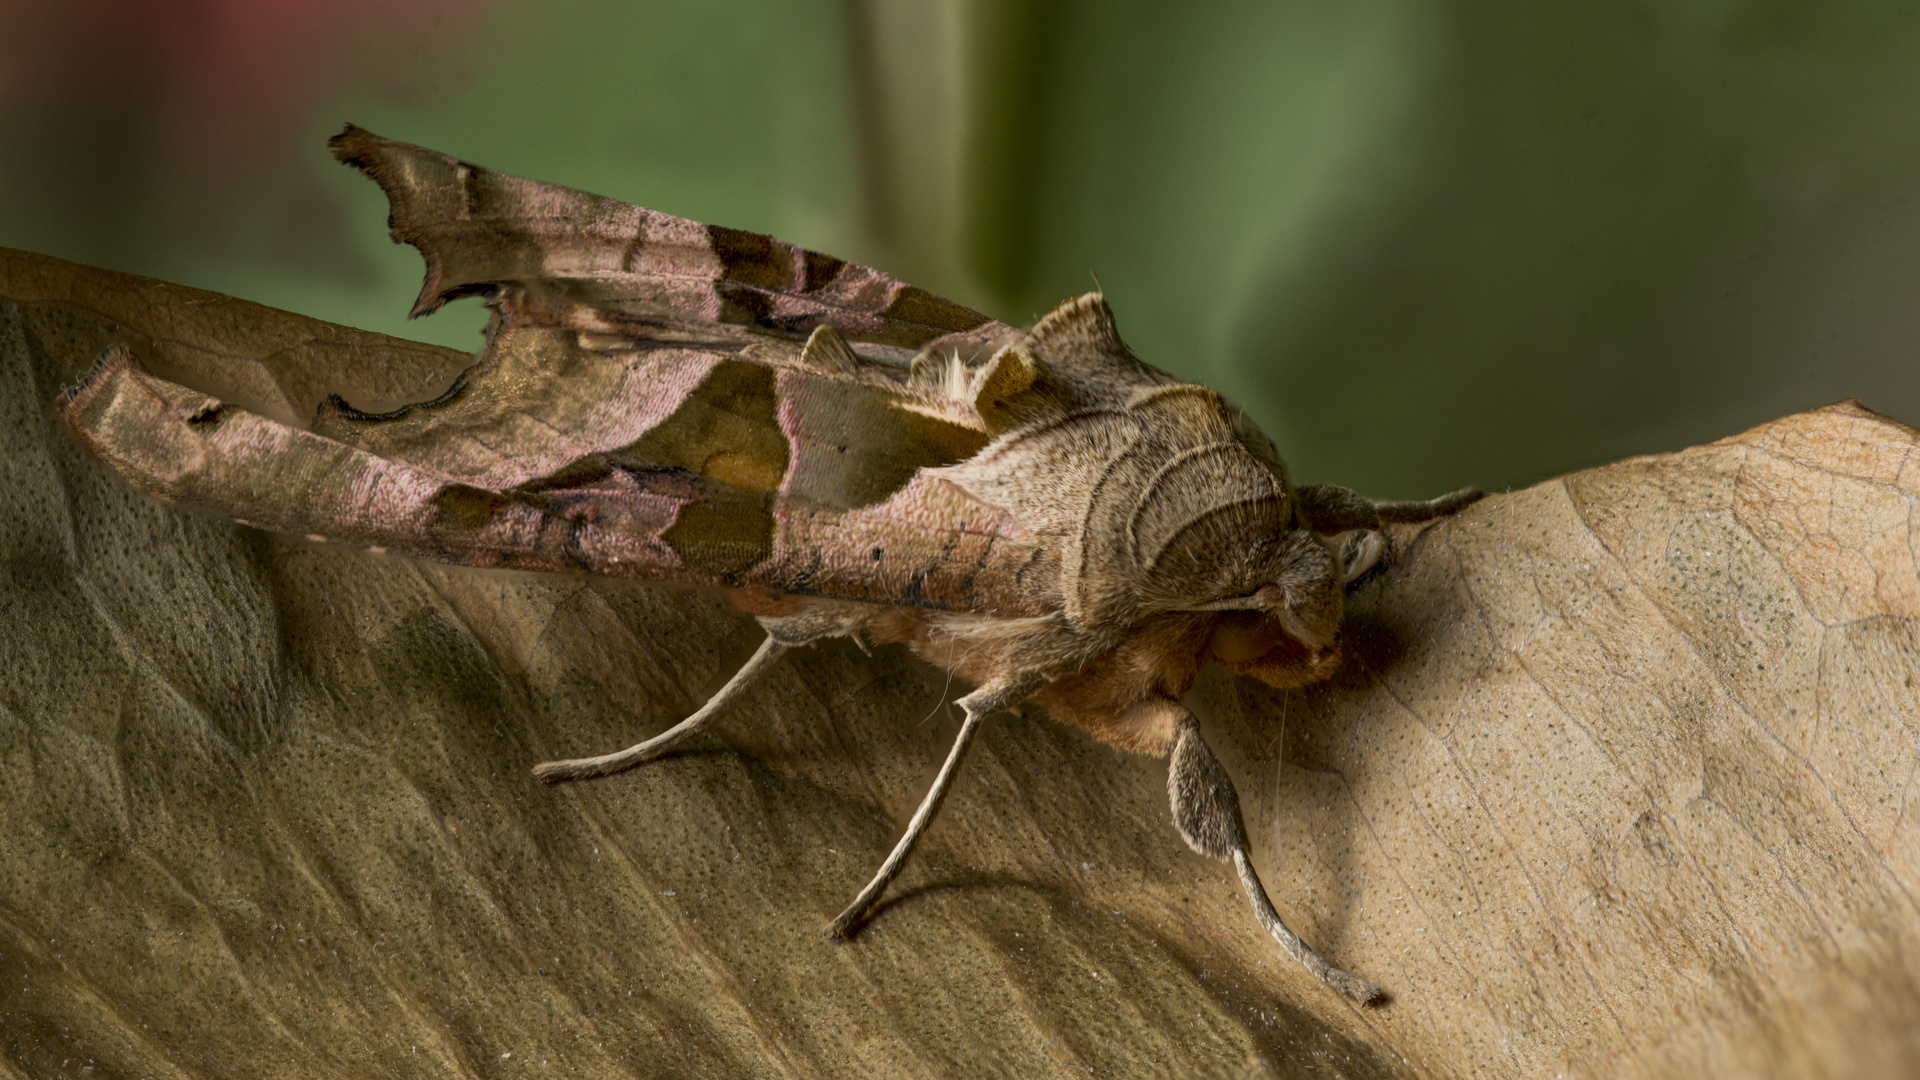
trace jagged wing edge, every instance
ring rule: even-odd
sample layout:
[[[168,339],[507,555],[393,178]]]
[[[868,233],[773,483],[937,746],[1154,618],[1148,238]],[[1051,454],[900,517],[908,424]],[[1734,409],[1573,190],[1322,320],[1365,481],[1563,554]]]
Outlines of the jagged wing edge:
[[[710,264],[671,275],[631,269],[640,256],[674,247],[637,235],[608,239],[601,254],[622,269],[593,274],[595,287],[604,287],[625,272],[637,283],[670,284],[681,291],[683,302],[656,299],[665,321],[692,327],[728,326],[788,340],[804,340],[818,325],[831,324],[852,343],[881,346],[895,364],[925,349],[973,354],[1016,335],[1011,327],[870,268],[788,244],[768,236],[704,224],[560,186],[508,176],[429,149],[389,140],[350,124],[329,143],[335,158],[362,171],[377,183],[389,199],[392,238],[418,248],[426,264],[425,280],[409,316],[426,315],[455,297],[490,292],[519,278],[522,284],[541,276],[535,272],[450,282],[448,240],[436,224],[481,220],[467,215],[474,193],[491,180],[559,204],[592,207],[606,218],[635,214],[652,236],[675,236],[686,254],[710,254]]]

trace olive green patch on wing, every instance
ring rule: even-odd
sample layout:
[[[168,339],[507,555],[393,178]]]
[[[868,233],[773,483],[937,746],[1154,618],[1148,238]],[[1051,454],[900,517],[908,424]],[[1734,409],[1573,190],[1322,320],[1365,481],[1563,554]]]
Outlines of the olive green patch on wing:
[[[690,566],[700,567],[729,582],[770,556],[774,541],[774,496],[788,472],[790,454],[779,424],[775,369],[750,362],[723,360],[716,363],[706,379],[683,399],[678,409],[629,444],[603,455],[610,464],[637,472],[660,468],[684,470],[708,482],[703,497],[683,508],[676,523],[660,537]]]
[[[684,469],[719,482],[754,491],[771,492],[778,489],[787,472],[790,458],[787,441],[780,428],[775,369],[752,362],[719,359],[699,386],[683,397],[675,410],[625,446],[607,451],[608,460],[618,465],[658,465]]]
[[[940,467],[967,459],[987,444],[984,433],[900,407],[901,397],[874,386],[789,369],[779,374],[779,424],[795,457],[784,492],[787,501],[840,510],[852,510],[883,502],[905,487],[919,469]]]
[[[681,509],[677,522],[660,537],[689,566],[697,567],[716,576],[724,585],[742,584],[745,574],[772,555],[774,534],[771,497],[735,491],[721,491],[710,495]]]

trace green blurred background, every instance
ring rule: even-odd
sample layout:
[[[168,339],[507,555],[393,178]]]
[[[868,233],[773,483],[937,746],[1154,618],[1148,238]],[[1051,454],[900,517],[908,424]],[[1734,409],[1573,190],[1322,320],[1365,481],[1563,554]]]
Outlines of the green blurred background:
[[[472,348],[484,317],[472,301],[418,324],[401,319],[419,283],[413,252],[388,245],[378,190],[330,160],[322,142],[346,120],[505,170],[784,238],[878,266],[1017,323],[1100,281],[1141,356],[1235,396],[1275,438],[1300,478],[1334,480],[1382,496],[1422,496],[1470,483],[1501,489],[1631,454],[1679,448],[1846,396],[1913,423],[1920,408],[1920,5],[1778,0],[1519,3],[1291,0],[1182,5],[1116,0],[734,0],[485,4],[447,0],[83,0],[58,5],[0,2],[0,243],[210,288],[345,323]]]

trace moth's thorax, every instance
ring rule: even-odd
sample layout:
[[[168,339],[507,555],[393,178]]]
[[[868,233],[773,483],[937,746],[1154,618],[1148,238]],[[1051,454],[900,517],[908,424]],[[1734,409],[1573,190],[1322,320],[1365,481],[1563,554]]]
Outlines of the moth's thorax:
[[[1232,412],[1215,392],[1203,387],[1172,382],[1143,389],[1119,399],[1032,418],[1006,431],[973,458],[938,473],[981,503],[1005,509],[1028,535],[1058,553],[1065,613],[1074,624],[1088,627],[1135,620],[1144,615],[1187,608],[1256,586],[1266,580],[1260,541],[1287,533],[1294,518],[1285,478],[1278,465],[1251,449],[1237,434]]]

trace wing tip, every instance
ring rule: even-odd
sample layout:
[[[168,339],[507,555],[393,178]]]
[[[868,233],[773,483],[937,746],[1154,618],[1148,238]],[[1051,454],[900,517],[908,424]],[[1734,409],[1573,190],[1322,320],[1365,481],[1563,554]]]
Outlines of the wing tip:
[[[116,343],[106,347],[98,354],[86,373],[74,385],[62,387],[56,398],[57,408],[64,414],[69,414],[81,407],[117,372],[123,370],[141,370],[141,365],[129,346],[123,343]]]
[[[386,141],[368,130],[348,121],[340,132],[329,138],[327,144],[336,160],[365,169],[372,160],[370,151],[379,144]]]
[[[375,182],[389,200],[389,234],[394,243],[408,243],[421,253],[425,266],[422,290],[406,316],[411,320],[436,312],[449,299],[443,294],[444,258],[426,232],[414,223],[414,176],[394,160],[400,156],[432,158],[455,167],[471,168],[443,154],[417,146],[387,139],[348,121],[340,132],[330,138],[327,144],[336,161],[354,167]]]

